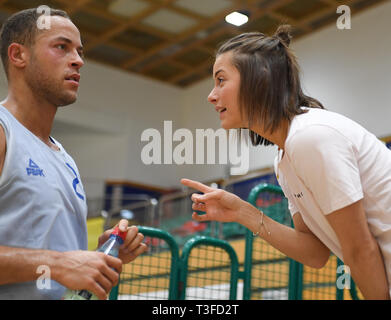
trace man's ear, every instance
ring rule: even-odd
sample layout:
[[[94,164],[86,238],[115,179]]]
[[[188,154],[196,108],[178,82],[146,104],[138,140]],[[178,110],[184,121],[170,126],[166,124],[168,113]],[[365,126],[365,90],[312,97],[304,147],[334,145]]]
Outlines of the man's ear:
[[[12,65],[17,68],[24,68],[26,65],[28,57],[28,51],[26,47],[21,44],[15,43],[11,43],[9,47],[8,46],[8,51],[9,65]]]

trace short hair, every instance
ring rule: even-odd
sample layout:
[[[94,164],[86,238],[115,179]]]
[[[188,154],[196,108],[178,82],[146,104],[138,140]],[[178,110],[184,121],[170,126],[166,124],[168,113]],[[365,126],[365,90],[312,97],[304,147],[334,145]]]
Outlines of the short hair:
[[[9,65],[8,58],[8,47],[13,43],[17,43],[31,47],[34,45],[38,29],[37,23],[38,19],[41,15],[39,12],[39,8],[29,8],[15,13],[8,18],[6,20],[3,24],[0,31],[0,52],[4,70],[8,79],[8,69]],[[50,16],[60,16],[69,19],[71,19],[66,12],[62,10],[50,8]]]
[[[284,119],[290,121],[296,115],[305,113],[301,106],[316,108],[324,108],[318,100],[305,95],[302,91],[297,60],[293,52],[289,47],[291,37],[291,27],[287,25],[280,25],[273,36],[267,36],[259,32],[252,32],[241,34],[225,42],[217,51],[217,56],[227,52],[232,52],[232,63],[240,73],[239,103],[241,115],[247,117],[250,126],[255,123],[263,125],[264,129],[272,133]],[[253,145],[273,145],[271,142],[250,130],[251,141]]]

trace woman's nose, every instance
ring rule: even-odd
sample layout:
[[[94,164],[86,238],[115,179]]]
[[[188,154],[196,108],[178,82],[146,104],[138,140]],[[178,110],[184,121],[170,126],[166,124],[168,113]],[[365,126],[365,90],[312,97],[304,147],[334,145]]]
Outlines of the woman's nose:
[[[215,91],[215,89],[213,89],[208,96],[208,98],[207,98],[210,103],[215,104],[216,104],[217,98]]]

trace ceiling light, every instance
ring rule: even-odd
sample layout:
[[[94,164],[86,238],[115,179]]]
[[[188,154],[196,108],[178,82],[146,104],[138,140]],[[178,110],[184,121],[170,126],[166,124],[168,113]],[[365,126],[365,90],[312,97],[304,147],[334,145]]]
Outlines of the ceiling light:
[[[240,26],[248,22],[248,16],[246,15],[235,11],[229,14],[225,17],[225,21],[236,26]]]

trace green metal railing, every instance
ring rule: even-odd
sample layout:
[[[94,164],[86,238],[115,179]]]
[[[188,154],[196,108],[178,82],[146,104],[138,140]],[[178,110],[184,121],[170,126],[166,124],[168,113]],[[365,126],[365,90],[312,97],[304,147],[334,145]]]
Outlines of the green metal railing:
[[[300,298],[300,278],[302,266],[297,262],[289,258],[282,254],[258,237],[254,238],[251,231],[248,230],[246,236],[245,270],[244,287],[244,299],[265,299],[296,299]],[[268,184],[260,184],[252,189],[248,197],[248,202],[262,211],[267,215],[278,222],[289,226],[293,226],[292,220],[287,208],[287,201],[280,187]],[[259,194],[264,194],[261,204],[258,206]],[[292,276],[293,274],[298,276]]]
[[[173,300],[177,299],[178,289],[178,274],[180,266],[179,248],[173,237],[169,233],[165,231],[149,227],[139,226],[139,232],[143,234],[149,246],[149,251],[136,259],[125,267],[121,275],[119,284],[111,290],[109,299],[114,300],[118,299],[118,295],[130,294],[130,298],[135,299],[164,299]]]
[[[210,299],[213,294],[216,299],[224,299],[235,300],[237,293],[238,271],[238,259],[235,252],[228,242],[205,236],[194,237],[186,242],[180,256],[178,247],[172,235],[164,231],[150,227],[138,226],[139,231],[149,240],[149,252],[139,257],[134,261],[126,266],[121,275],[119,285],[113,288],[110,294],[110,300],[117,300],[120,296],[132,299],[164,299],[173,300],[190,298],[195,299]],[[188,288],[189,283],[192,287]],[[164,285],[161,285],[163,279]]]
[[[182,254],[182,264],[181,281],[183,289],[179,297],[181,299],[191,298],[204,299],[224,299],[235,300],[237,297],[238,272],[239,264],[237,256],[234,250],[228,242],[218,239],[202,236],[197,236],[187,241],[184,246]],[[191,280],[192,287],[198,288],[204,288],[200,294],[192,294],[188,292],[188,284]],[[225,285],[229,283],[228,291]]]

